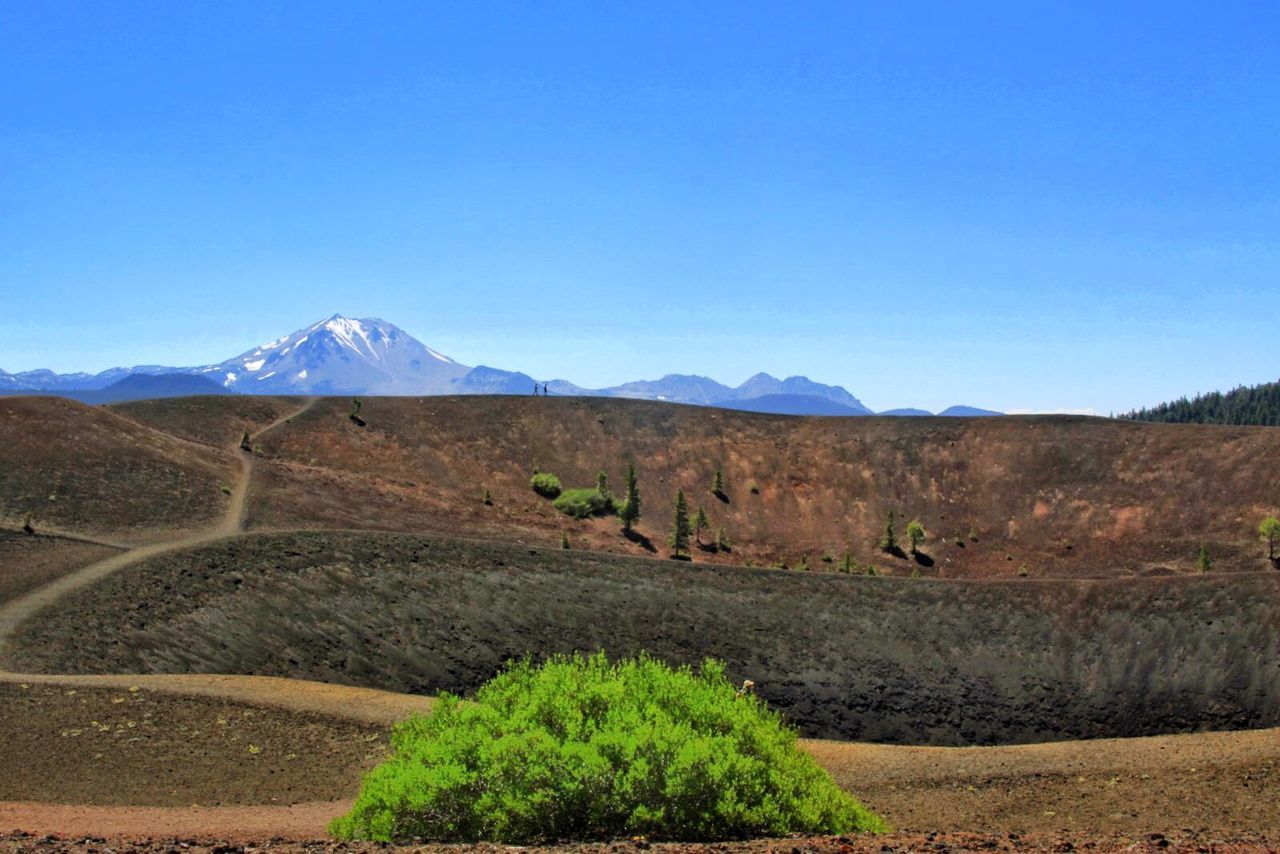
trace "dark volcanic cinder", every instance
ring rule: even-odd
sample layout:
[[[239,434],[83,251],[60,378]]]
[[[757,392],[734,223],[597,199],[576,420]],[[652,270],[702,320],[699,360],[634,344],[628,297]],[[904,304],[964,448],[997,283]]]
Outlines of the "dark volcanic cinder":
[[[67,598],[20,631],[6,662],[12,669],[60,672],[204,672],[279,675],[421,693],[470,692],[512,657],[603,648],[614,656],[648,652],[672,662],[695,662],[708,655],[728,661],[732,678],[752,678],[762,696],[813,736],[938,745],[1005,743],[1265,726],[1280,723],[1280,578],[1269,574],[1100,581],[947,582],[721,567],[410,536],[318,533],[245,536],[144,562]]]

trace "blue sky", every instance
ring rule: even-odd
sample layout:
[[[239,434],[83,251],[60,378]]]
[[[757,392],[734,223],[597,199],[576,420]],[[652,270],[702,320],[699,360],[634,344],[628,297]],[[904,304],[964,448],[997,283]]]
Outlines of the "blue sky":
[[[0,5],[0,369],[94,370],[135,363],[200,364],[220,360],[333,313],[386,318],[453,358],[596,386],[672,372],[701,373],[735,385],[758,370],[843,384],[873,408],[967,403],[1004,409],[1119,409],[1280,376],[1280,49],[1280,4],[544,3],[31,3]]]

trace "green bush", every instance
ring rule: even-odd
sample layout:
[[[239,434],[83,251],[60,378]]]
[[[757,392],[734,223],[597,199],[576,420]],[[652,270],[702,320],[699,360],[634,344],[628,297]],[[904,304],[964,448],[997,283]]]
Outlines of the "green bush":
[[[538,494],[546,498],[553,499],[560,495],[562,491],[560,480],[555,475],[548,473],[535,473],[531,479],[530,484],[532,489]]]
[[[795,732],[751,693],[738,697],[719,663],[708,661],[699,670],[673,669],[649,657],[610,663],[603,654],[555,658],[542,665],[515,663],[480,689],[473,703],[445,695],[429,715],[410,718],[392,731],[393,756],[366,776],[351,813],[332,822],[329,831],[342,840],[477,842],[487,840],[515,844],[640,836],[656,839],[701,840],[885,830],[883,822],[841,789],[812,758],[798,749]]]
[[[567,489],[555,499],[554,506],[562,512],[576,519],[583,519],[594,516],[609,515],[616,513],[616,505],[610,496],[601,493],[595,488]]]

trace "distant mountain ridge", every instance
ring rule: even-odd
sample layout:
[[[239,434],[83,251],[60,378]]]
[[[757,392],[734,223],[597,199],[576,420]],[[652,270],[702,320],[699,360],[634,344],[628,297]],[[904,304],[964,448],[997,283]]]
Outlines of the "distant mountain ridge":
[[[138,400],[205,395],[227,395],[234,394],[220,384],[204,376],[182,373],[146,374],[129,375],[101,389],[67,389],[43,392],[77,400],[87,404],[108,404]],[[30,393],[0,387],[0,394]]]
[[[842,386],[821,384],[801,375],[778,379],[762,371],[734,388],[700,375],[671,374],[656,380],[641,380],[601,389],[588,389],[564,380],[540,381],[526,373],[485,366],[469,367],[431,349],[395,325],[378,318],[356,319],[337,314],[215,364],[185,368],[154,365],[114,368],[98,373],[57,374],[44,369],[11,374],[0,370],[0,394],[50,393],[109,403],[119,394],[134,395],[150,389],[154,396],[168,396],[171,389],[192,389],[188,394],[211,393],[345,395],[531,394],[543,384],[549,394],[561,396],[603,396],[722,407],[777,414],[808,415],[869,415],[876,414]],[[1000,414],[966,407],[953,407],[940,414]],[[106,393],[120,382],[137,377],[174,377],[167,382],[138,380]],[[209,381],[204,386],[178,377],[193,377]]]

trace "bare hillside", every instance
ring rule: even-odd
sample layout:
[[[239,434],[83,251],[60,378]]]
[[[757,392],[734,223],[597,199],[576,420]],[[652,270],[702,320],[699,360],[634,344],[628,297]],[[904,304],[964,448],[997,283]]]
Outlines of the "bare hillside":
[[[1208,544],[1216,571],[1270,569],[1254,532],[1261,516],[1280,508],[1280,496],[1266,460],[1280,458],[1280,431],[1262,428],[1145,424],[1079,417],[931,418],[796,418],[633,401],[510,397],[365,399],[356,424],[347,399],[328,399],[262,443],[263,468],[252,499],[250,523],[258,527],[317,526],[460,532],[554,544],[564,529],[580,547],[644,553],[644,546],[621,539],[615,521],[572,521],[530,492],[528,481],[535,468],[557,474],[565,486],[594,486],[597,471],[604,470],[619,491],[627,461],[636,461],[645,511],[639,528],[662,554],[676,488],[707,509],[714,528],[723,526],[734,547],[728,555],[696,550],[697,560],[821,565],[824,553],[838,562],[846,551],[885,572],[987,577],[1155,574],[1192,571],[1200,543]],[[876,550],[887,514],[897,513],[899,538],[907,520],[918,517],[930,535],[919,562]],[[716,469],[723,471],[725,497],[719,499],[710,489]],[[494,506],[481,503],[488,489]]]
[[[230,500],[231,489],[241,470],[231,451],[198,444],[129,420],[108,409],[57,398],[5,397],[0,398],[0,517],[15,527],[26,513],[32,513],[37,529],[49,528],[84,533],[108,534],[133,539],[154,539],[170,532],[198,527],[222,516]]]

